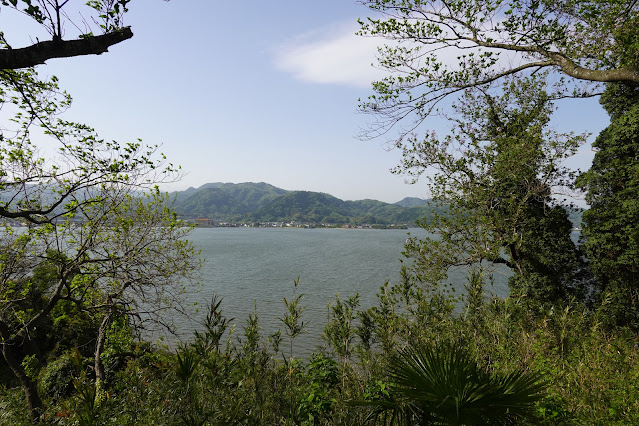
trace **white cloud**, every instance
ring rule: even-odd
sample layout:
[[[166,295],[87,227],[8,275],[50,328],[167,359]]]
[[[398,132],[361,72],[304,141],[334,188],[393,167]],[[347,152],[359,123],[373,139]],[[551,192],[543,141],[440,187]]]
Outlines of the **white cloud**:
[[[390,73],[377,67],[377,47],[394,43],[377,37],[363,37],[355,34],[359,27],[351,22],[308,32],[272,49],[275,68],[290,74],[296,79],[307,82],[321,84],[336,84],[354,87],[370,88],[371,82],[382,79]],[[459,68],[459,55],[469,52],[450,48],[437,50],[438,59],[445,65],[453,69]],[[502,51],[496,67],[505,68],[520,65],[525,62],[520,55]]]
[[[370,87],[371,82],[382,78],[386,72],[372,66],[376,62],[377,46],[383,43],[381,39],[354,35],[358,28],[356,24],[335,26],[303,35],[277,48],[275,53],[274,64],[278,69],[291,74],[297,79],[308,82],[324,84],[336,84],[357,87]]]

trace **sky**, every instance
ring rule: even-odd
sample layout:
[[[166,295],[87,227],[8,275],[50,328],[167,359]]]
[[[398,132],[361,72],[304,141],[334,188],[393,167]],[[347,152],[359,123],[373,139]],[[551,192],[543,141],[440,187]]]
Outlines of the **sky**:
[[[162,187],[166,190],[182,190],[211,182],[266,182],[284,189],[324,192],[345,200],[374,199],[394,203],[408,196],[429,198],[425,181],[407,185],[405,177],[390,174],[401,158],[400,152],[388,149],[388,137],[362,141],[357,135],[373,118],[358,112],[358,101],[372,94],[371,82],[385,75],[371,64],[375,63],[376,46],[383,44],[382,40],[357,36],[357,19],[374,15],[354,0],[285,0],[240,2],[213,0],[133,0],[124,23],[132,28],[135,37],[111,47],[107,54],[51,60],[36,69],[42,75],[56,75],[75,101],[64,118],[92,125],[103,138],[127,142],[140,138],[149,145],[158,144],[171,163],[181,166],[185,176],[179,181]],[[608,124],[608,118],[596,99],[561,101],[554,119],[556,130],[597,133]],[[13,47],[22,47],[47,36],[43,31],[6,8],[0,8],[0,27]],[[570,162],[570,167],[588,169],[594,152],[588,144]],[[419,131],[438,130],[436,122],[426,122]]]

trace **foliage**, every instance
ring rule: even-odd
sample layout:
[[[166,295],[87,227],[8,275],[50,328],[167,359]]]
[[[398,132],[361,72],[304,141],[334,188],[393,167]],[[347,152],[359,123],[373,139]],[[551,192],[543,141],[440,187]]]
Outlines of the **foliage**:
[[[207,356],[213,351],[220,351],[222,338],[225,334],[230,326],[229,322],[234,320],[225,317],[222,312],[221,307],[222,300],[214,296],[210,302],[207,315],[202,325],[204,328],[204,332],[194,331],[194,341],[192,345],[194,350],[201,356]]]
[[[338,363],[322,354],[313,354],[307,366],[307,376],[310,381],[305,392],[300,399],[297,411],[300,420],[307,424],[316,424],[323,418],[330,417],[337,401],[335,394],[332,389],[340,383],[340,374],[338,368]]]
[[[358,311],[357,297],[336,302],[327,329],[327,349],[306,360],[295,355],[293,341],[304,329],[298,279],[281,322],[284,330],[264,339],[256,313],[248,317],[240,336],[213,298],[203,330],[174,354],[137,340],[150,319],[165,326],[163,311],[179,306],[185,280],[198,264],[193,248],[184,238],[188,233],[168,207],[168,200],[155,190],[143,196],[132,188],[150,188],[167,174],[152,147],[103,141],[88,126],[57,120],[57,114],[69,106],[69,97],[59,92],[55,79],[42,82],[32,70],[15,64],[0,72],[2,109],[14,113],[13,129],[3,129],[0,150],[0,216],[31,224],[23,233],[4,227],[0,244],[0,342],[6,363],[16,379],[0,382],[0,423],[25,424],[39,420],[61,424],[363,424],[371,411],[347,403],[364,399],[373,404],[409,406],[417,417],[433,417],[438,412],[413,401],[429,402],[442,385],[417,394],[410,383],[433,383],[427,371],[444,371],[443,382],[474,384],[493,403],[509,393],[508,385],[521,385],[536,402],[532,413],[529,401],[522,405],[529,421],[542,424],[639,424],[639,361],[634,333],[611,321],[609,307],[618,307],[612,292],[603,295],[601,305],[591,310],[566,295],[577,294],[569,283],[579,283],[578,253],[567,237],[567,213],[549,201],[549,194],[568,177],[559,164],[583,139],[550,134],[546,127],[551,109],[548,99],[568,89],[562,81],[547,97],[532,80],[509,80],[498,97],[487,93],[485,85],[501,77],[495,52],[462,57],[462,71],[451,71],[409,47],[387,48],[383,65],[406,73],[375,84],[377,95],[362,107],[389,119],[376,130],[412,112],[419,123],[443,97],[473,86],[457,106],[463,118],[450,138],[399,141],[406,152],[404,168],[420,173],[427,163],[441,166],[447,179],[434,177],[443,210],[433,223],[444,237],[441,243],[411,244],[406,248],[418,263],[404,266],[399,284],[385,283],[380,289],[377,305]],[[363,31],[423,43],[443,42],[460,48],[445,27],[478,45],[504,41],[504,48],[535,47],[525,52],[532,60],[514,71],[552,65],[577,78],[626,79],[627,70],[636,74],[636,3],[615,1],[591,2],[447,2],[448,8],[428,9],[434,2],[378,0],[364,3],[402,18],[364,24]],[[510,263],[517,272],[512,284],[517,296],[526,295],[543,302],[532,306],[520,297],[483,299],[484,260]],[[49,29],[62,47],[61,19],[68,19],[64,3],[2,0],[3,7],[20,9]],[[121,19],[128,1],[89,1],[103,32],[125,34]],[[473,265],[465,307],[439,283],[449,265]],[[606,233],[600,239],[592,237],[591,255],[599,278],[608,274]],[[30,136],[37,126],[55,141],[57,157],[39,156]],[[614,123],[601,143],[615,148],[601,150],[601,157],[616,161],[623,128]],[[634,184],[633,175],[615,176],[628,165],[616,163],[612,182],[604,181],[596,201],[605,201],[617,181]],[[633,104],[606,100],[613,117],[622,110],[629,131],[633,131]],[[56,348],[46,337],[78,325],[86,334],[62,333],[64,343]],[[629,208],[616,215],[615,225],[629,226],[624,213],[633,209],[626,196],[612,201]],[[282,334],[290,338],[289,356],[279,357]],[[84,339],[90,349],[67,352],[72,342]],[[367,221],[379,206],[361,201]],[[536,395],[536,376],[549,385],[544,393]],[[291,198],[308,201],[323,198],[301,193]],[[599,176],[583,178],[595,190]],[[314,218],[331,212],[315,205]],[[247,195],[247,204],[258,204],[262,198]],[[99,40],[91,34],[82,35],[92,43]],[[635,253],[629,242],[625,254]]]
[[[506,236],[501,247],[510,258],[505,263],[515,264],[516,275],[511,281],[511,288],[518,294],[546,303],[569,296],[584,297],[595,285],[609,310],[611,320],[636,326],[636,208],[635,89],[639,79],[637,1],[486,1],[374,0],[361,2],[383,16],[362,21],[360,34],[385,38],[389,44],[380,50],[379,64],[392,74],[373,84],[374,94],[360,104],[360,109],[377,117],[364,137],[374,137],[394,129],[399,130],[395,145],[403,150],[404,162],[399,170],[416,169],[420,174],[428,166],[440,167],[441,174],[435,186],[445,191],[469,182],[483,183],[476,169],[487,163],[482,155],[470,155],[463,143],[455,144],[419,140],[411,134],[428,116],[439,115],[451,105],[458,124],[449,141],[464,135],[472,140],[477,116],[487,118],[479,123],[481,132],[501,131],[503,122],[544,127],[550,118],[549,100],[573,96],[597,96],[603,81],[609,86],[601,100],[613,121],[595,143],[597,151],[592,170],[582,177],[579,186],[588,191],[587,199],[593,208],[585,215],[584,248],[595,275],[595,284],[568,237],[569,224],[561,208],[552,205],[542,191],[552,189],[557,176],[570,186],[573,177],[557,166],[573,152],[580,138],[546,138],[551,135],[537,134],[547,142],[540,146],[531,135],[509,133],[518,143],[508,143],[509,157],[503,150],[496,171],[519,173],[517,179],[489,186],[506,198],[505,222],[522,243],[516,248]],[[431,229],[442,231],[442,242],[408,247],[415,253],[435,251],[424,263],[424,268],[457,262],[456,253],[483,252],[471,243],[485,239],[485,221],[475,219],[475,208],[459,208],[459,204],[446,204],[455,219],[437,219]],[[529,110],[533,118],[500,116],[508,107],[507,103],[494,108],[482,101],[467,103],[479,93],[487,99],[503,99],[520,93],[510,82],[537,78],[537,89],[530,88],[530,94],[539,93],[538,99],[546,98],[545,106]],[[495,245],[487,260],[504,260]],[[499,119],[485,117],[486,108]],[[460,54],[453,61],[445,52]],[[532,182],[541,191],[530,192]],[[451,193],[439,198],[447,203]],[[436,156],[438,147],[447,155]],[[464,228],[454,226],[466,220]],[[433,279],[440,279],[444,274],[435,274]],[[519,221],[533,219],[528,225]],[[500,138],[487,139],[494,144]]]
[[[330,315],[327,326],[325,328],[325,337],[330,343],[338,355],[346,361],[351,355],[353,348],[352,348],[356,333],[355,327],[356,311],[359,305],[359,295],[353,296],[342,302],[338,295],[333,306],[329,306],[329,311]]]
[[[540,397],[544,386],[540,384],[540,376],[522,371],[515,371],[503,376],[492,375],[477,365],[471,354],[458,343],[438,342],[426,346],[405,348],[392,358],[389,364],[389,377],[392,382],[389,400],[382,400],[372,403],[382,412],[390,410],[396,413],[392,417],[405,424],[506,424],[514,420],[532,420],[534,416],[534,404]]]
[[[2,0],[1,4],[19,11],[27,15],[46,28],[54,39],[61,39],[65,20],[70,21],[70,13],[65,7],[67,2],[53,2],[25,0]],[[131,0],[108,0],[104,1],[94,0],[86,2],[84,11],[85,17],[84,21],[87,26],[90,22],[97,23],[99,28],[106,32],[114,31],[121,28],[123,15],[128,11],[127,6]]]
[[[154,158],[157,147],[146,147],[138,141],[124,144],[102,139],[88,126],[63,120],[57,116],[71,105],[70,95],[60,91],[55,76],[48,81],[41,81],[36,72],[30,69],[22,71],[0,70],[0,104],[9,114],[13,114],[3,131],[0,146],[0,217],[18,220],[22,223],[43,224],[74,217],[82,218],[84,206],[89,208],[93,201],[99,202],[105,194],[100,188],[116,185],[143,188],[151,188],[154,184],[177,177],[177,170],[170,165],[164,165],[164,157]],[[43,138],[52,144],[50,149],[42,150],[35,141]]]
[[[396,173],[407,173],[415,178],[426,175],[434,201],[446,209],[445,213],[435,213],[433,221],[421,221],[421,226],[435,235],[422,241],[412,238],[406,248],[406,254],[416,260],[414,269],[419,278],[434,283],[442,281],[451,267],[478,265],[486,268],[500,264],[508,266],[515,274],[509,281],[512,293],[535,302],[547,303],[562,300],[570,295],[583,296],[583,281],[580,255],[570,236],[572,226],[565,208],[555,202],[552,196],[569,184],[572,174],[561,165],[584,141],[584,137],[552,132],[548,127],[552,107],[543,89],[543,78],[516,79],[508,83],[500,97],[496,98],[481,90],[468,91],[455,106],[459,118],[453,118],[454,126],[452,133],[442,138],[432,134],[420,139],[415,136],[399,145],[403,151],[403,160]]]
[[[332,317],[333,328],[362,327],[361,312],[368,312],[372,336],[368,347],[356,332],[351,342],[354,356],[334,359],[330,354],[335,348],[290,362],[262,333],[256,314],[247,319],[240,337],[222,312],[220,301],[215,299],[199,337],[172,353],[161,349],[132,350],[112,372],[112,377],[105,382],[104,399],[90,407],[89,402],[99,400],[86,397],[95,391],[88,366],[91,360],[82,357],[83,370],[67,356],[68,376],[75,383],[70,395],[44,396],[44,416],[62,422],[92,421],[96,424],[270,424],[290,423],[312,425],[388,424],[374,407],[422,417],[451,414],[446,408],[455,398],[430,410],[432,400],[443,399],[441,393],[463,383],[463,388],[482,397],[464,406],[474,413],[473,422],[488,412],[491,424],[516,414],[512,409],[504,416],[503,402],[523,401],[520,416],[535,424],[635,424],[639,418],[639,358],[632,334],[623,328],[604,328],[605,310],[588,311],[582,304],[557,304],[541,313],[532,313],[521,299],[469,298],[457,311],[442,303],[441,289],[427,292],[407,274],[402,282],[381,287],[377,306],[342,317],[346,324],[338,325],[339,317]],[[1,418],[20,425],[20,402],[11,386],[0,389]],[[472,274],[469,287],[482,288],[482,274]],[[514,390],[528,389],[520,400]],[[441,382],[451,386],[429,384]]]
[[[327,194],[305,191],[295,191],[289,192],[264,183],[220,184],[210,183],[196,189],[191,189],[176,193],[175,209],[182,215],[189,218],[206,217],[220,221],[237,222],[291,222],[337,224],[411,224],[420,218],[431,216],[431,206],[402,206],[373,200],[343,201]]]
[[[393,129],[400,129],[396,145],[403,150],[405,161],[400,169],[417,169],[421,174],[424,164],[440,166],[443,171],[435,185],[440,188],[459,188],[459,182],[482,182],[473,168],[486,164],[485,157],[469,155],[462,143],[460,156],[453,155],[456,145],[417,140],[410,133],[428,117],[438,114],[444,99],[452,102],[452,107],[459,116],[453,139],[461,134],[473,139],[463,126],[471,127],[486,108],[486,102],[465,104],[477,92],[492,100],[511,96],[513,77],[542,76],[544,96],[548,99],[597,94],[599,85],[590,88],[588,82],[609,82],[609,90],[602,100],[614,121],[595,143],[601,147],[591,170],[582,178],[580,186],[589,191],[587,198],[594,208],[586,216],[584,248],[594,270],[598,288],[607,292],[602,298],[613,298],[611,316],[626,324],[634,323],[636,262],[634,238],[636,179],[633,128],[634,90],[639,78],[637,58],[637,3],[616,0],[591,2],[581,1],[412,1],[374,0],[361,2],[384,16],[361,22],[361,34],[386,38],[390,44],[380,50],[380,66],[392,72],[390,76],[373,84],[374,94],[360,104],[361,110],[378,117],[365,136],[373,137]],[[544,190],[552,187],[544,179],[562,176],[569,185],[571,176],[556,172],[561,159],[570,155],[576,146],[568,139],[548,139],[545,146],[534,143],[524,135],[511,134],[520,144],[508,143],[508,151],[514,154],[499,161],[504,167],[520,174],[519,180],[491,186],[503,196],[517,201],[506,206],[506,222],[523,244],[516,248],[505,238],[501,247],[510,257],[506,263],[517,263],[510,287],[519,294],[545,303],[571,295],[581,297],[588,292],[589,279],[568,237],[569,225],[561,208],[549,205],[547,195],[537,192],[537,199],[521,204],[531,192],[521,188],[522,178]],[[433,230],[443,231],[442,243],[410,246],[415,253],[437,251],[421,265],[429,268],[434,264],[454,264],[458,253],[478,251],[471,242],[480,240],[486,222],[475,219],[475,208],[459,208],[449,204],[454,220],[436,218]],[[502,129],[503,116],[497,121],[482,122],[479,126],[483,132]],[[550,109],[529,110],[542,125],[549,119]],[[559,157],[546,157],[545,168],[538,161],[538,153],[552,153],[559,141]],[[512,124],[536,125],[520,115],[507,120]],[[459,53],[455,61],[447,61],[446,51]],[[448,149],[447,156],[433,155],[437,148]],[[519,220],[534,217],[530,225],[521,226]],[[487,259],[504,258],[494,249]],[[455,227],[462,219],[467,221],[465,228]],[[505,105],[488,110],[498,113]],[[562,264],[570,265],[565,275]],[[435,274],[433,279],[440,279],[444,274]],[[451,197],[440,197],[445,203]]]
[[[591,1],[571,0],[564,1],[540,0],[461,0],[457,1],[405,0],[367,0],[361,2],[375,12],[380,12],[383,16],[362,21],[360,34],[385,38],[389,44],[380,50],[379,65],[393,74],[373,84],[375,94],[360,103],[361,110],[379,117],[364,135],[374,137],[395,128],[401,136],[406,136],[427,117],[436,112],[446,97],[455,97],[471,87],[489,88],[493,83],[502,88],[500,80],[509,76],[534,73],[545,68],[560,72],[551,92],[553,97],[587,96],[597,91],[587,82],[608,81],[638,82],[639,78],[637,60],[637,3],[619,0]],[[393,126],[402,120],[403,127]]]
[[[167,199],[156,192],[147,194],[144,199],[134,198],[125,191],[104,188],[102,199],[82,208],[83,222],[66,221],[29,228],[20,233],[6,227],[1,234],[5,249],[0,280],[0,326],[5,360],[26,388],[32,382],[18,364],[24,357],[36,355],[41,363],[46,363],[48,353],[81,343],[85,352],[94,353],[97,381],[104,379],[102,363],[104,343],[112,330],[109,325],[118,318],[124,319],[127,327],[133,327],[136,333],[143,329],[149,330],[152,324],[168,327],[164,314],[169,308],[184,312],[181,300],[186,285],[199,264],[195,250],[184,238],[190,230],[177,221],[166,205]],[[54,337],[51,333],[74,324],[81,326],[76,330],[64,330]],[[31,396],[39,406],[35,388],[30,388]],[[85,329],[88,334],[77,336],[77,332]],[[52,248],[43,252],[42,247]]]
[[[71,352],[66,352],[51,362],[44,368],[42,369],[38,378],[38,389],[42,396],[51,398],[55,400],[70,396],[73,390],[73,380],[76,369]]]
[[[134,36],[130,28],[123,26],[124,18],[131,0],[95,0],[79,3],[66,1],[22,0],[1,0],[0,3],[3,7],[3,14],[8,14],[9,19],[17,14],[26,15],[46,30],[50,34],[51,40],[40,40],[36,37],[30,38],[38,40],[33,45],[15,48],[10,45],[11,34],[0,33],[0,68],[6,72],[10,70],[26,69],[44,63],[51,58],[63,58],[76,56],[102,54],[110,47]],[[64,36],[76,38],[73,40],[64,40]]]
[[[293,343],[296,337],[297,337],[305,331],[305,324],[301,319],[304,308],[301,304],[301,300],[305,294],[302,293],[298,294],[297,291],[300,280],[299,276],[294,282],[294,287],[293,294],[290,301],[285,297],[283,299],[287,312],[281,319],[281,321],[285,327],[284,332],[289,337],[290,343],[290,347],[289,358],[292,363],[293,360]]]
[[[13,49],[8,39],[12,35],[0,33],[0,106],[6,119],[0,133],[0,215],[5,221],[0,236],[0,346],[5,362],[23,389],[33,423],[42,420],[42,404],[37,385],[39,369],[65,350],[74,344],[77,357],[93,353],[95,380],[83,371],[75,384],[83,410],[80,424],[92,424],[102,399],[105,374],[103,365],[104,345],[115,341],[113,322],[122,321],[136,333],[151,323],[171,327],[160,313],[170,309],[183,310],[180,296],[199,262],[192,246],[184,238],[188,233],[170,209],[168,199],[159,193],[155,184],[176,178],[179,171],[154,154],[157,148],[144,146],[140,141],[122,144],[100,138],[90,126],[58,118],[71,104],[71,97],[59,89],[56,77],[43,81],[32,67],[52,58],[105,53],[110,46],[132,37],[132,31],[122,24],[130,0],[89,1],[71,10],[78,3],[23,0],[1,0],[3,14],[22,13],[46,29],[52,38],[24,48]],[[60,378],[62,389],[52,389],[50,379],[65,369],[60,367],[42,370],[43,390],[61,396],[69,382]],[[15,231],[10,225],[28,226],[25,230]],[[76,31],[77,40],[62,40]],[[113,355],[114,344],[104,358]],[[92,27],[103,34],[93,35]]]
[[[104,375],[102,356],[110,321],[119,316],[138,329],[152,323],[170,326],[159,313],[170,308],[182,309],[180,295],[199,264],[194,248],[184,238],[188,233],[172,212],[166,197],[160,194],[155,184],[178,177],[177,170],[155,155],[156,147],[147,147],[138,142],[122,144],[102,139],[88,126],[63,120],[57,116],[71,105],[71,97],[59,89],[56,78],[41,81],[34,69],[0,70],[0,105],[9,118],[0,135],[0,215],[6,220],[0,232],[0,347],[7,365],[22,386],[34,421],[39,420],[41,403],[36,384],[37,370],[54,356],[77,344],[85,354],[94,353],[97,390]],[[117,1],[90,5],[114,11],[115,15],[105,17],[109,31],[115,31],[127,2]],[[61,34],[52,26],[55,18],[44,10],[63,6],[40,2],[24,12],[38,21],[38,9],[47,15],[40,23],[52,29],[54,38]],[[8,225],[27,225],[25,230],[17,230]],[[15,7],[32,2],[13,2]],[[51,146],[41,146],[41,140],[50,142]]]
[[[600,101],[611,116],[611,123],[597,138],[593,145],[596,151],[591,169],[579,177],[579,185],[587,191],[586,199],[590,205],[583,218],[584,249],[598,281],[598,290],[604,293],[600,296],[607,300],[606,305],[612,320],[635,328],[639,327],[639,204],[639,129],[639,92],[635,85],[609,84]]]

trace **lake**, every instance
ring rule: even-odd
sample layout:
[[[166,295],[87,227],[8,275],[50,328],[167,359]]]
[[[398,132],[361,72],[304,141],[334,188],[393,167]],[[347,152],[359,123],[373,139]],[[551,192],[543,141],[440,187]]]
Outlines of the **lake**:
[[[223,299],[222,310],[236,325],[236,334],[241,334],[248,315],[256,310],[265,336],[283,327],[280,319],[285,313],[284,297],[291,300],[294,279],[300,277],[298,292],[303,293],[302,303],[304,310],[302,317],[308,331],[295,342],[301,354],[308,354],[319,343],[326,321],[328,304],[334,301],[337,293],[344,299],[359,293],[362,309],[376,304],[376,294],[385,281],[398,282],[401,253],[408,233],[414,236],[427,236],[426,232],[420,229],[400,230],[340,229],[236,228],[198,228],[193,231],[190,238],[201,251],[201,256],[205,261],[201,275],[202,287],[199,292],[189,295],[189,302],[197,302],[200,310],[196,315],[196,321],[204,318],[208,304],[214,294]],[[191,339],[193,330],[199,328],[197,323],[182,321],[177,323],[181,338],[185,340]],[[507,275],[497,274],[492,292],[500,296],[507,295]],[[458,291],[463,291],[465,272],[459,271],[450,275]]]

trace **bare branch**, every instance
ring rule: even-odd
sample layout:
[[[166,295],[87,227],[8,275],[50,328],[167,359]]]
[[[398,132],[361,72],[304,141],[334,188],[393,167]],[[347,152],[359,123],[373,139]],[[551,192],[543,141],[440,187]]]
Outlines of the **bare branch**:
[[[41,42],[35,44],[24,48],[14,49],[0,49],[0,69],[17,69],[33,67],[40,64],[44,64],[47,60],[55,58],[63,58],[87,55],[98,55],[107,52],[108,48],[123,41],[133,37],[133,33],[129,26],[101,35],[66,41],[62,40],[58,41],[54,40]]]

